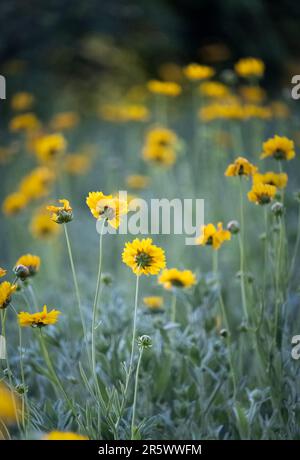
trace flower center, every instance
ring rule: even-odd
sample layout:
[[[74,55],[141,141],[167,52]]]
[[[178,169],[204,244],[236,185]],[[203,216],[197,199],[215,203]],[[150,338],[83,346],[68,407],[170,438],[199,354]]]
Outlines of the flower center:
[[[116,212],[115,208],[110,207],[107,205],[106,205],[99,209],[99,213],[100,215],[108,220],[112,220],[116,216]]]
[[[184,285],[184,283],[180,280],[178,278],[174,278],[170,280],[170,284],[171,282],[172,286],[177,287],[183,287]]]
[[[148,253],[142,252],[138,252],[138,253],[135,257],[135,261],[139,267],[144,268],[151,266],[152,258]]]
[[[211,235],[207,240],[206,245],[212,245],[213,243],[213,238]]]
[[[261,195],[259,198],[259,200],[260,204],[264,205],[270,203],[271,199],[268,195]]]
[[[281,160],[285,158],[285,153],[284,151],[280,149],[276,149],[274,152],[274,158],[280,160]]]

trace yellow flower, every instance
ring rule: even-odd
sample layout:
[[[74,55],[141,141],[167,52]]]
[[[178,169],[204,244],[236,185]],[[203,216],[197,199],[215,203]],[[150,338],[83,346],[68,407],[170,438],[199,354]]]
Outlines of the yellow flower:
[[[245,101],[252,103],[259,103],[263,101],[266,97],[266,95],[265,91],[261,87],[252,85],[250,86],[243,86],[239,88],[239,92]]]
[[[157,145],[161,147],[165,147],[174,148],[178,142],[178,140],[177,136],[175,132],[169,129],[161,127],[157,127],[157,128],[152,129],[147,133],[146,140],[146,144],[151,145]]]
[[[281,173],[267,172],[263,174],[260,173],[254,174],[253,178],[253,182],[254,184],[261,183],[265,184],[272,185],[280,189],[284,189],[287,185],[288,179],[288,175],[285,173]]]
[[[295,149],[294,142],[286,137],[275,135],[274,137],[269,139],[263,143],[263,151],[260,158],[272,157],[277,160],[292,160],[295,156]]]
[[[28,113],[18,115],[11,119],[9,126],[10,130],[13,132],[25,131],[26,132],[35,131],[39,129],[41,125],[38,119],[34,113],[32,113],[28,112]]]
[[[245,119],[254,118],[267,119],[271,118],[272,114],[270,108],[251,104],[245,104],[243,108],[243,118]]]
[[[215,250],[219,249],[224,242],[231,239],[231,233],[228,231],[223,229],[222,223],[218,223],[217,228],[211,223],[202,227],[202,232],[201,236],[197,239],[198,245],[211,245]]]
[[[64,165],[64,169],[70,174],[77,175],[81,175],[87,173],[91,166],[91,159],[87,155],[81,154],[70,154],[65,157]]]
[[[1,267],[0,268],[0,278],[5,276],[6,275],[7,271]]]
[[[0,309],[5,309],[9,304],[11,300],[11,297],[13,293],[17,288],[17,286],[10,283],[11,282],[5,281],[0,284]]]
[[[128,207],[127,202],[111,195],[105,195],[101,192],[90,192],[86,199],[86,203],[90,209],[93,216],[97,219],[105,219],[114,229],[118,228],[121,222],[121,216],[128,213]]]
[[[247,176],[251,176],[257,172],[258,168],[251,164],[247,159],[242,157],[238,157],[235,161],[234,163],[229,165],[225,172],[225,176],[231,177],[232,176],[240,176],[244,175]]]
[[[167,96],[174,97],[178,96],[181,92],[182,91],[181,87],[178,83],[155,80],[152,80],[148,82],[147,86],[149,91],[155,94],[158,94]]]
[[[6,424],[12,424],[16,422],[18,417],[18,412],[21,412],[21,405],[19,400],[15,393],[10,390],[7,386],[0,382],[0,421]]]
[[[19,192],[16,192],[9,195],[4,199],[2,207],[3,213],[7,215],[13,215],[17,214],[25,208],[28,202],[27,198],[24,194]]]
[[[39,271],[40,265],[40,257],[35,255],[29,254],[25,254],[18,259],[15,265],[15,270],[19,265],[26,267],[28,270],[28,276],[33,276]]]
[[[40,327],[40,328],[45,326],[55,324],[58,320],[58,316],[62,313],[59,311],[54,309],[48,312],[45,304],[42,312],[33,313],[33,314],[26,312],[19,312],[18,317],[20,326],[25,327],[31,326],[32,327]]]
[[[53,116],[52,120],[50,122],[50,127],[55,131],[60,131],[72,129],[74,127],[79,123],[79,117],[77,113],[75,112],[69,111],[67,112],[62,112],[57,114]]]
[[[34,97],[31,93],[25,92],[18,92],[13,95],[11,101],[11,106],[14,111],[20,111],[29,110],[32,106],[34,102]]]
[[[235,65],[235,70],[238,75],[242,77],[248,78],[255,77],[262,77],[264,73],[265,67],[264,62],[261,60],[256,58],[250,57],[246,58],[243,58],[238,61]]]
[[[72,208],[70,205],[69,201],[65,199],[60,199],[58,203],[62,203],[62,206],[47,206],[47,208],[46,209],[52,213],[51,218],[51,220],[59,224],[67,223],[71,221],[73,219],[73,215]]]
[[[40,167],[34,169],[31,173],[25,176],[20,183],[19,187],[19,191],[26,196],[28,200],[38,199],[45,196],[49,194],[49,186],[54,180],[55,176],[53,172],[49,169],[45,167]]]
[[[160,296],[148,296],[143,298],[143,301],[145,305],[146,306],[150,309],[157,310],[161,309],[163,306],[163,298]]]
[[[212,82],[204,82],[200,84],[199,89],[200,93],[205,96],[211,98],[217,99],[227,97],[230,93],[229,88],[224,84],[219,82],[215,82],[211,81]]]
[[[59,440],[66,441],[71,440],[77,441],[84,440],[88,440],[89,438],[85,436],[72,432],[52,431],[45,435],[43,439],[46,440],[55,441]]]
[[[130,175],[126,177],[126,183],[128,187],[134,189],[138,189],[138,190],[146,188],[149,184],[149,177],[144,175],[133,174],[135,175]]]
[[[175,268],[170,269],[164,269],[159,277],[158,282],[163,285],[165,289],[171,289],[172,287],[179,288],[188,288],[192,286],[196,283],[196,276],[192,271],[188,270],[179,270]]]
[[[46,239],[50,238],[55,235],[60,231],[60,227],[54,222],[50,219],[49,214],[44,211],[38,211],[33,217],[31,221],[30,228],[32,235],[37,238],[42,239]]]
[[[275,101],[271,103],[271,110],[274,117],[279,118],[287,118],[290,114],[290,110],[288,106],[284,103],[280,101]]]
[[[272,199],[273,199],[275,195],[277,190],[275,186],[261,183],[255,183],[257,184],[253,184],[252,190],[248,192],[248,197],[249,201],[253,202],[260,205],[264,205],[270,203]]]
[[[36,139],[34,143],[34,150],[38,159],[42,162],[47,162],[51,161],[61,154],[65,152],[66,146],[66,141],[62,134],[51,134],[47,135],[41,136]]]
[[[168,147],[164,147],[159,145],[152,144],[154,145],[149,144],[151,145],[146,145],[146,146],[143,151],[143,157],[145,161],[147,161],[155,163],[159,165],[167,166],[171,166],[175,163],[176,159],[176,154],[174,150]]]
[[[155,275],[159,273],[161,269],[165,268],[165,254],[163,250],[155,245],[152,244],[152,239],[150,238],[140,240],[137,238],[131,242],[127,242],[123,251],[122,255],[122,259],[124,263],[130,267],[135,274],[139,276],[143,274],[148,275]]]
[[[149,117],[149,111],[145,105],[139,104],[120,105],[104,104],[106,105],[101,105],[99,110],[99,114],[104,120],[114,122],[118,122],[141,121],[146,121]]]
[[[183,71],[185,75],[189,80],[194,80],[192,81],[199,80],[203,80],[211,78],[215,74],[215,70],[211,67],[209,66],[201,65],[194,63],[192,63],[184,67]]]

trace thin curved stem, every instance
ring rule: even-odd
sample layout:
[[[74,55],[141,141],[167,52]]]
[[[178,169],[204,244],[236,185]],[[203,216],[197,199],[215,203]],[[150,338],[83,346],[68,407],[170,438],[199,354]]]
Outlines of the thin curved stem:
[[[133,440],[134,439],[135,425],[136,405],[137,401],[138,381],[139,379],[139,374],[140,366],[142,358],[143,352],[143,347],[141,347],[140,350],[139,357],[136,370],[135,381],[134,392],[133,407],[132,412],[131,431],[131,440]]]

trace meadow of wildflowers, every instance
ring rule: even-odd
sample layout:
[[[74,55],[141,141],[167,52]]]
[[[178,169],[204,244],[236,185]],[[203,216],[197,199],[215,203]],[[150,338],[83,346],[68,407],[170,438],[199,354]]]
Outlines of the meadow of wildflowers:
[[[81,113],[69,105],[53,113],[42,112],[39,98],[19,85],[5,103],[9,106],[9,117],[0,151],[1,194],[0,313],[0,439],[134,439],[300,439],[299,362],[291,357],[292,337],[300,333],[299,312],[299,283],[300,205],[297,113],[292,102],[269,96],[262,84],[266,65],[259,58],[241,58],[229,71],[198,63],[169,68],[168,78],[141,82],[139,86],[123,88],[117,100],[108,93],[95,111]],[[132,201],[139,197],[148,200],[155,198],[203,198],[205,202],[205,225],[200,229],[196,246],[186,246],[182,235],[125,235],[104,233],[105,226],[118,229],[124,217],[134,213]],[[117,193],[120,189],[129,192],[125,202]]]

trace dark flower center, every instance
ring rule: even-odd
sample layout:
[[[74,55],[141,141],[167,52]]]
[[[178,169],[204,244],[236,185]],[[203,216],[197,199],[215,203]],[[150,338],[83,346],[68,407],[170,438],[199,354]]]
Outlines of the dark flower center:
[[[183,287],[184,285],[184,283],[180,280],[178,278],[174,278],[170,280],[170,284],[171,282],[172,286],[177,287]]]
[[[274,158],[278,160],[286,159],[285,158],[285,153],[284,151],[280,149],[276,149],[274,152]]]
[[[266,195],[261,195],[259,198],[259,203],[262,205],[269,204],[271,200],[270,196]]]
[[[137,252],[139,253],[135,256],[135,260],[138,266],[142,268],[148,267],[150,266],[152,261],[152,257],[148,254],[144,252]]]

